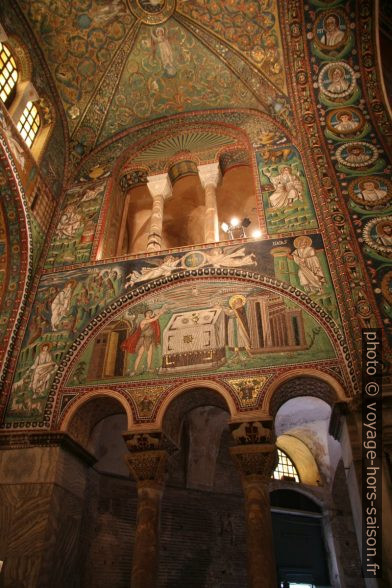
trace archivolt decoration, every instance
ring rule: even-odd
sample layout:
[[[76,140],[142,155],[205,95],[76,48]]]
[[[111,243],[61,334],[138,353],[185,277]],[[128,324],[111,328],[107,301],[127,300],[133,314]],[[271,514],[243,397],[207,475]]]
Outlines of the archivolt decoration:
[[[130,9],[134,14],[137,17],[141,19],[143,23],[150,25],[156,25],[165,22],[173,13],[176,7],[176,4],[175,0],[128,0],[128,4]]]

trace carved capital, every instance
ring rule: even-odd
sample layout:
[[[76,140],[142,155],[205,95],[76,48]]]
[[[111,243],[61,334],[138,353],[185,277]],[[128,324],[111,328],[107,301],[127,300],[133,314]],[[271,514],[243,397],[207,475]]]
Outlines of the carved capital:
[[[275,442],[275,435],[272,417],[266,417],[256,421],[252,421],[236,423],[230,423],[230,427],[232,436],[238,445],[270,444]]]
[[[165,470],[167,458],[167,452],[164,450],[150,450],[150,451],[130,453],[125,456],[125,458],[131,473],[137,482],[140,483],[149,481],[164,484]]]
[[[215,189],[218,186],[222,176],[221,175],[220,167],[218,162],[214,162],[216,163],[206,164],[198,166],[198,172],[201,184],[204,189],[211,184]]]
[[[270,480],[272,474],[277,464],[278,457],[275,444],[262,444],[260,445],[247,445],[235,446],[230,448],[230,453],[234,462],[239,470],[243,478],[247,478],[249,476],[257,476],[266,482]]]
[[[165,199],[171,196],[172,192],[172,185],[168,174],[166,173],[147,177],[147,186],[152,197],[155,198],[162,197]]]

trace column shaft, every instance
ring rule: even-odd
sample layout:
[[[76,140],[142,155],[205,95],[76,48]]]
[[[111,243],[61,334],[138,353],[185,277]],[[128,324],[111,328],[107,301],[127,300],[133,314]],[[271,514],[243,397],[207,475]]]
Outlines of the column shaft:
[[[153,197],[153,202],[148,239],[147,247],[147,251],[161,251],[162,237],[163,215],[163,209],[164,197],[162,193]]]
[[[219,227],[217,207],[216,194],[216,188],[214,184],[207,184],[205,187],[205,243],[219,241]]]
[[[276,588],[277,582],[274,547],[268,485],[262,477],[257,475],[243,476],[243,484],[245,499],[246,525],[247,533],[248,578],[249,588]]]
[[[131,583],[132,588],[155,588],[157,579],[159,548],[159,529],[160,507],[161,499],[163,491],[163,485],[154,481],[149,480],[138,483],[138,499],[135,541],[133,556]]]

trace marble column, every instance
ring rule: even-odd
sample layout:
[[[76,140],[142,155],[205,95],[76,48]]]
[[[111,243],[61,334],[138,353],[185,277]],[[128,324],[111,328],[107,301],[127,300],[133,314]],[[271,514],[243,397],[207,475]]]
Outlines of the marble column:
[[[172,186],[168,174],[166,173],[153,176],[148,176],[147,186],[153,199],[153,202],[147,246],[147,251],[161,251],[162,239],[163,213],[165,199],[172,195]]]
[[[126,433],[124,437],[130,453],[125,456],[129,469],[137,484],[137,492],[138,496],[136,525],[131,578],[131,588],[155,588],[157,583],[159,552],[159,528],[161,500],[164,488],[167,451],[159,448],[161,438],[160,434],[132,434]]]
[[[261,421],[232,425],[232,435],[241,444],[230,448],[231,455],[241,474],[245,503],[247,542],[248,576],[248,587],[253,588],[276,588],[277,580],[275,556],[269,495],[269,487],[271,476],[276,465],[277,456],[274,433],[271,418]]]
[[[217,205],[216,194],[216,190],[221,179],[221,174],[218,162],[210,164],[206,164],[198,166],[198,170],[200,181],[205,192],[205,222],[204,241],[207,243],[219,241],[219,225]]]

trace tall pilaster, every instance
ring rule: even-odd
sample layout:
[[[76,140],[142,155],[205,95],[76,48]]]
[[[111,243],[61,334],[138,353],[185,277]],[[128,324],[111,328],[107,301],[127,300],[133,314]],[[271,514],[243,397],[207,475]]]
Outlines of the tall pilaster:
[[[153,203],[150,224],[147,247],[147,251],[160,251],[162,243],[163,210],[164,206],[164,200],[172,195],[172,186],[168,174],[166,173],[153,176],[148,176],[147,186],[153,199]]]
[[[277,584],[276,568],[269,495],[269,485],[272,473],[276,465],[277,456],[272,419],[267,416],[265,420],[231,425],[233,438],[240,444],[230,448],[231,455],[241,474],[245,503],[247,542],[248,574],[248,584],[250,588],[276,588]]]
[[[219,225],[216,194],[216,190],[221,179],[221,174],[218,162],[210,164],[206,164],[198,166],[198,170],[200,181],[205,192],[205,229],[204,240],[206,243],[219,241]]]

